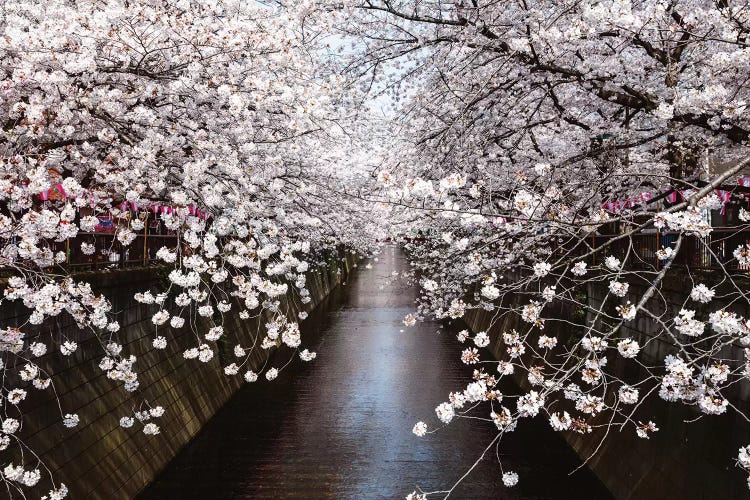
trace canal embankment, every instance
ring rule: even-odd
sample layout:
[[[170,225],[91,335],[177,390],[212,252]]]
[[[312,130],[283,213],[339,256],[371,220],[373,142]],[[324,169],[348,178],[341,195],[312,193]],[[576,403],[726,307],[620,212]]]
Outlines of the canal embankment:
[[[679,403],[666,403],[655,394],[640,406],[634,420],[655,421],[659,430],[647,440],[637,438],[632,427],[611,429],[603,441],[607,426],[598,427],[591,434],[581,434],[571,431],[560,434],[576,453],[591,469],[617,500],[660,500],[667,499],[698,500],[719,498],[737,500],[748,498],[746,473],[735,464],[738,448],[750,442],[750,431],[743,416],[734,411],[719,415],[705,416],[695,409]],[[690,290],[697,281],[717,288],[717,296],[722,296],[726,281],[715,282],[717,278],[710,272],[692,275],[678,270],[668,275],[658,295],[645,305],[657,316],[673,319],[684,306],[685,290]],[[644,315],[624,325],[620,335],[635,339],[643,347],[638,358],[647,366],[663,366],[665,355],[677,353],[676,348],[660,330],[658,324]],[[487,331],[491,341],[487,348],[497,359],[506,355],[502,334],[513,330],[524,331],[529,327],[515,314],[496,315],[493,311],[475,309],[467,312],[463,320],[472,332]],[[615,355],[609,355],[608,370],[623,380],[641,380],[645,376],[636,365]],[[580,293],[579,300],[587,304],[587,311],[597,311],[608,292],[606,282],[592,282]],[[569,343],[581,334],[566,321],[546,321],[544,334],[558,337],[561,343]],[[559,305],[552,317],[575,318],[575,324],[591,324],[593,315],[574,305]],[[750,409],[750,384],[746,382],[730,387],[732,399],[746,412]],[[635,282],[630,284],[629,293],[624,299],[636,303],[646,290],[646,284]],[[727,345],[722,353],[728,359],[744,359],[743,346]],[[721,304],[717,302],[711,306],[723,305],[748,318],[750,311],[743,309],[737,310],[738,304]],[[512,375],[520,386],[529,388],[529,384],[523,373]],[[747,278],[739,277],[738,284],[748,286]],[[604,415],[594,424],[606,424]],[[525,298],[516,297],[518,307]],[[613,303],[610,312],[615,315]]]
[[[68,314],[47,322],[27,334],[30,338],[37,334],[75,342],[80,346],[69,357],[50,352],[34,361],[53,378],[54,391],[30,391],[25,404],[24,424],[19,436],[29,447],[37,452],[56,479],[67,484],[72,499],[132,499],[150,483],[155,477],[203,427],[226,402],[246,384],[241,376],[226,377],[222,367],[230,362],[220,349],[218,354],[206,364],[184,359],[182,352],[195,341],[189,328],[168,332],[169,340],[166,350],[157,350],[152,346],[156,328],[150,319],[155,310],[134,300],[135,292],[147,290],[157,293],[167,286],[166,271],[156,267],[91,272],[76,278],[92,283],[92,288],[110,300],[122,328],[115,337],[123,347],[122,353],[137,355],[135,366],[140,384],[137,393],[126,392],[99,367],[103,351],[89,331],[81,331]],[[327,256],[321,264],[307,273],[307,285],[312,301],[304,305],[290,296],[283,297],[280,309],[295,317],[301,311],[312,311],[335,289],[349,278],[358,259],[356,255],[343,249]],[[119,424],[120,416],[131,414],[144,399],[167,410],[159,419],[160,435],[148,436],[136,429],[124,429]],[[244,321],[231,312],[224,315],[223,326],[245,345],[250,345],[265,325],[265,316]],[[23,323],[28,314],[23,308],[7,302],[2,305],[2,316],[8,325]],[[75,429],[66,429],[62,424],[58,398],[65,413],[78,413],[81,423]],[[250,369],[261,367],[274,350],[257,350],[257,355],[250,361]],[[213,319],[197,318],[196,328],[204,332],[214,325]],[[6,366],[7,373],[17,373],[21,366]]]
[[[411,328],[405,328],[401,320],[413,311],[418,289],[392,277],[410,269],[406,257],[398,247],[386,245],[371,269],[361,265],[345,286],[338,287],[301,326],[305,343],[319,354],[313,363],[288,367],[276,381],[243,386],[143,494],[140,500],[229,498],[274,499],[402,499],[418,486],[427,491],[449,489],[471,466],[498,434],[495,425],[487,421],[456,419],[448,426],[421,438],[412,433],[413,424],[422,419],[434,430],[439,424],[433,409],[448,398],[449,392],[463,390],[472,377],[473,368],[460,362],[461,344],[456,340],[457,328],[434,321],[421,322]],[[570,475],[582,462],[561,437],[553,432],[542,418],[531,420],[503,438],[500,448],[492,448],[462,484],[457,487],[450,498],[476,500],[517,499],[558,500],[586,498],[604,500],[612,497],[586,467]],[[505,469],[518,472],[521,482],[511,490],[503,486],[497,456]]]

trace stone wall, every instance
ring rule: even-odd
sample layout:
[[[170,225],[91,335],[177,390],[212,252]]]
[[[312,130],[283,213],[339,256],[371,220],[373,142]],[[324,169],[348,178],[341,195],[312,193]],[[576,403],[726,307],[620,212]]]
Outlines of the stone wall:
[[[720,416],[704,416],[696,421],[685,423],[701,417],[700,413],[681,404],[664,402],[655,395],[634,416],[635,421],[641,414],[644,421],[653,419],[661,430],[647,440],[637,438],[631,426],[623,430],[612,428],[603,443],[605,429],[600,429],[586,435],[569,432],[562,433],[566,440],[618,500],[705,499],[745,499],[749,497],[745,473],[735,465],[738,448],[750,443],[750,424],[732,411]],[[496,358],[506,358],[501,332],[524,328],[517,316],[511,315],[495,318],[493,312],[474,310],[467,313],[464,321],[472,331],[488,331],[492,341],[488,347]],[[660,297],[653,299],[649,305],[651,311],[664,312],[667,318],[675,317],[684,304],[680,301],[693,286],[693,280],[711,285],[711,274],[689,276],[684,273],[676,272],[668,276]],[[646,318],[638,318],[628,324],[622,333],[637,339],[644,348],[639,357],[645,364],[662,365],[665,355],[676,352],[674,346],[660,338],[655,338],[657,331],[654,323]],[[635,382],[642,374],[634,363],[626,363],[618,356],[610,354],[608,370],[629,383]],[[746,411],[750,408],[750,384],[746,381],[733,387],[728,399]],[[576,335],[565,324],[549,322],[544,333],[557,336],[564,343]],[[593,307],[599,305],[606,292],[606,284],[588,285],[585,300]],[[741,346],[727,346],[723,355],[728,359],[744,359]],[[629,299],[635,303],[644,290],[632,282]],[[526,389],[530,388],[524,374],[516,375],[516,382]],[[563,307],[557,314],[562,318],[577,312]],[[748,317],[748,311],[730,305],[731,310]],[[745,280],[740,286],[748,287]],[[717,297],[722,294],[721,284]]]
[[[100,272],[76,278],[88,281],[111,300],[123,328],[114,337],[124,346],[122,354],[133,353],[138,357],[135,367],[140,383],[137,400],[98,368],[102,350],[89,333],[80,331],[73,322],[61,315],[58,322],[43,324],[38,334],[77,341],[80,348],[72,355],[64,358],[54,351],[38,359],[38,365],[53,376],[54,386],[64,413],[79,413],[80,425],[73,429],[66,429],[61,422],[61,411],[52,390],[40,391],[29,389],[29,397],[22,403],[25,414],[21,437],[41,458],[57,479],[67,485],[73,499],[131,499],[148,484],[231,396],[245,383],[241,375],[227,378],[221,367],[232,362],[231,351],[236,342],[250,346],[266,318],[242,321],[230,311],[224,318],[224,330],[232,333],[231,340],[219,346],[219,354],[206,364],[182,358],[183,349],[195,342],[188,326],[176,331],[167,328],[168,347],[165,351],[153,350],[154,326],[150,320],[156,308],[134,302],[133,294],[137,291],[162,289],[166,282],[165,269],[149,268]],[[282,299],[282,309],[290,316],[315,307],[350,273],[356,259],[352,253],[340,251],[338,255],[330,255],[326,262],[307,274],[307,283],[312,301],[304,306],[291,298]],[[166,413],[156,421],[163,431],[159,436],[147,436],[135,427],[127,430],[119,426],[119,417],[131,413],[142,397],[165,408]],[[20,308],[7,304],[2,309],[4,324],[12,326],[22,323],[25,318]],[[256,369],[264,364],[270,352],[257,350],[257,354],[251,366]],[[29,467],[36,463],[28,453],[23,459]],[[17,373],[20,366],[8,366],[6,373]],[[12,460],[18,461],[19,457],[3,456],[2,463]],[[200,330],[212,326],[205,320]],[[49,489],[49,482],[38,487]]]

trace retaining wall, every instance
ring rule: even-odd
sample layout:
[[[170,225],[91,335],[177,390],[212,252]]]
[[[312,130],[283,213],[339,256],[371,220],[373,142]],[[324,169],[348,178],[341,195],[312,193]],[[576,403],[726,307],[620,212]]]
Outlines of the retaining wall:
[[[746,473],[734,465],[738,447],[750,443],[750,424],[733,411],[719,416],[704,416],[694,409],[678,403],[665,403],[654,394],[635,415],[634,420],[655,420],[660,430],[647,440],[636,438],[632,425],[622,430],[613,428],[603,443],[604,428],[583,436],[572,431],[563,433],[564,438],[614,495],[618,500],[707,499],[749,499]],[[471,331],[488,331],[492,343],[487,347],[497,359],[507,359],[501,333],[515,329],[521,331],[527,328],[516,314],[495,319],[493,311],[471,310],[463,319]],[[711,285],[711,274],[690,277],[685,273],[675,272],[667,277],[660,297],[653,299],[648,308],[671,319],[685,306],[681,301],[693,286],[693,280]],[[648,364],[662,366],[665,355],[675,352],[674,345],[654,336],[659,333],[654,322],[646,318],[638,318],[625,326],[622,334],[636,338],[643,347],[639,359]],[[608,371],[633,384],[642,374],[636,365],[610,352]],[[750,406],[750,384],[745,381],[731,389],[731,394],[725,394],[731,402],[746,411]],[[547,322],[544,334],[557,336],[561,343],[571,342],[577,334],[563,323]],[[592,308],[598,306],[608,290],[604,284],[589,284],[585,299]],[[728,359],[744,359],[741,346],[727,346],[722,355]],[[635,304],[646,288],[637,283],[631,283],[629,299]],[[560,317],[577,313],[573,308],[563,307],[555,313]],[[526,389],[530,388],[524,374],[516,374],[516,382]],[[747,317],[750,311],[733,305],[729,308]],[[688,307],[696,309],[696,303],[691,302]],[[747,287],[746,279],[740,286]],[[594,320],[588,315],[587,322]],[[532,453],[542,450],[528,450]]]
[[[72,355],[64,358],[54,351],[34,361],[53,375],[54,387],[63,406],[62,413],[79,413],[80,425],[73,429],[66,429],[61,422],[61,413],[52,390],[38,391],[29,387],[29,396],[22,404],[25,415],[21,437],[41,457],[56,479],[68,485],[71,499],[127,499],[136,496],[244,383],[242,376],[226,377],[221,367],[233,362],[232,349],[237,342],[249,347],[268,319],[240,320],[234,313],[238,306],[224,316],[224,327],[228,340],[219,346],[219,353],[208,363],[184,359],[182,353],[186,347],[196,345],[189,328],[159,330],[169,341],[166,351],[155,350],[151,345],[156,330],[150,319],[157,308],[137,303],[133,298],[134,292],[146,290],[159,291],[166,285],[166,269],[149,268],[100,272],[76,278],[91,282],[95,290],[105,294],[111,301],[123,328],[114,336],[123,346],[123,354],[132,353],[138,357],[135,367],[140,383],[137,399],[123,389],[119,383],[108,379],[98,365],[103,353],[90,334],[83,332],[63,313],[57,321],[43,324],[37,334],[78,341],[79,349]],[[307,274],[307,284],[312,301],[304,306],[290,297],[282,298],[281,309],[294,317],[300,310],[313,310],[350,272],[357,258],[351,253],[341,251]],[[163,430],[158,436],[145,436],[138,428],[124,429],[119,426],[119,417],[130,413],[141,398],[165,408],[166,413],[155,421]],[[24,310],[13,304],[4,304],[0,310],[4,325],[13,326],[25,321]],[[251,364],[252,369],[260,367],[273,352],[256,349],[256,355]],[[206,331],[213,323],[203,319],[198,331]],[[2,464],[12,460],[18,462],[19,456],[1,456]],[[46,492],[51,485],[43,480],[37,493]],[[7,374],[17,373],[21,366],[7,366]],[[28,466],[35,465],[33,458],[28,454],[23,458]]]

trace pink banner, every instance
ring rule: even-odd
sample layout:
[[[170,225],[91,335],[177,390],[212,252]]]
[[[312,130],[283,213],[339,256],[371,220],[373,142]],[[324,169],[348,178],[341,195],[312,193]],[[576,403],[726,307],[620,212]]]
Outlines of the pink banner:
[[[679,201],[684,201],[684,196],[682,191],[673,190],[672,192],[667,195],[667,200],[671,203],[673,204],[678,202]]]
[[[721,214],[723,217],[726,213],[726,209],[727,205],[731,198],[731,192],[724,190],[716,190],[717,195],[722,202]]]
[[[642,192],[631,198],[625,200],[621,200],[603,203],[602,207],[606,210],[612,212],[618,212],[624,209],[634,208],[634,207],[648,203],[652,197],[652,192]]]
[[[741,186],[746,187],[750,187],[750,176],[742,176],[738,178],[738,184]],[[743,194],[746,199],[749,209],[750,207],[750,193],[745,192]]]
[[[55,184],[49,189],[45,191],[40,192],[39,195],[40,200],[45,201],[56,198],[57,193],[61,199],[66,199],[67,195],[62,185],[63,184]]]

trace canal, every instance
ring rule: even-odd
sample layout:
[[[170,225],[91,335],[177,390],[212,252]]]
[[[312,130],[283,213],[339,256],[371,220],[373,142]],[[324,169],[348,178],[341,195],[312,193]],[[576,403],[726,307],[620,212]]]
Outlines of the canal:
[[[462,390],[473,371],[459,360],[460,347],[452,330],[435,322],[424,322],[406,330],[400,322],[412,309],[417,290],[388,279],[393,271],[401,272],[409,266],[399,249],[387,245],[371,269],[366,269],[363,262],[348,284],[337,289],[303,324],[303,344],[319,352],[317,359],[308,364],[295,362],[274,381],[249,384],[229,401],[142,495],[142,500],[198,498],[207,499],[378,499],[403,498],[418,486],[427,491],[448,489],[467,470],[496,435],[494,424],[460,419],[438,433],[419,438],[411,432],[415,421],[424,420],[434,427],[437,422],[433,409],[452,391]],[[504,437],[500,452],[505,470],[517,471],[521,482],[513,489],[504,488],[493,450],[450,497],[458,499],[609,499],[610,495],[586,467],[570,475],[581,461],[541,417],[520,425],[517,431]]]

